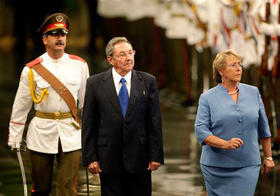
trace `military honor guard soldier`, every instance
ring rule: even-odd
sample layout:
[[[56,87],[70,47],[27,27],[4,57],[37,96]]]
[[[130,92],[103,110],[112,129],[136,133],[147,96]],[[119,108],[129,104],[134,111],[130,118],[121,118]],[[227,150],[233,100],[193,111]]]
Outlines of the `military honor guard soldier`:
[[[30,157],[32,169],[31,175],[32,181],[31,195],[38,195],[42,196],[51,194],[54,159],[56,159],[57,163],[56,195],[71,196],[76,194],[77,177],[80,161],[81,151],[81,134],[80,121],[77,112],[82,109],[84,100],[86,81],[89,75],[88,66],[86,62],[81,58],[77,56],[65,53],[66,42],[69,29],[69,18],[65,15],[61,13],[56,13],[51,15],[46,19],[38,30],[42,35],[42,41],[45,47],[46,52],[32,62],[26,64],[22,72],[18,88],[14,102],[9,127],[8,145],[13,149],[19,149],[27,117],[34,104],[35,114],[29,125],[26,138],[27,142],[27,147],[30,151]]]

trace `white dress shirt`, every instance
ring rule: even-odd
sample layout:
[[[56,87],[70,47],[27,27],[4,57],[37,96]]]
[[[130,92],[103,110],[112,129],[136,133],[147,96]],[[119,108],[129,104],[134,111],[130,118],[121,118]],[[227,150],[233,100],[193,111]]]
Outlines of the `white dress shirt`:
[[[130,97],[131,81],[131,77],[132,73],[131,75],[132,72],[130,71],[123,77],[119,74],[118,74],[114,68],[112,68],[112,74],[113,78],[116,91],[117,95],[119,94],[120,89],[122,85],[121,81],[120,83],[121,78],[123,78],[126,80],[126,85],[128,92],[129,97]]]

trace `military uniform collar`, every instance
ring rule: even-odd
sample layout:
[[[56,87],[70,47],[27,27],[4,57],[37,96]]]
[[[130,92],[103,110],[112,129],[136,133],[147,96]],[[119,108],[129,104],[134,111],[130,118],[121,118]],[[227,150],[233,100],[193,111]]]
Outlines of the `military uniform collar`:
[[[53,59],[52,56],[51,58],[47,52],[43,55],[51,62],[54,63],[62,63],[65,58],[66,54],[64,52],[63,56],[57,59]]]

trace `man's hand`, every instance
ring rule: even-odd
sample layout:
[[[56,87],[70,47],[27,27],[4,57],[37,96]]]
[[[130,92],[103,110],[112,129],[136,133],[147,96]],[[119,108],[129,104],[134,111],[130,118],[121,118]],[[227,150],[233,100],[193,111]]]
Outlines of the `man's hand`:
[[[263,167],[261,172],[262,174],[266,174],[270,172],[274,167],[275,165],[274,161],[268,160],[264,160],[263,163]]]
[[[100,163],[98,162],[93,162],[88,165],[88,169],[92,174],[96,174],[102,172],[102,170],[100,168]]]
[[[158,162],[151,161],[149,164],[148,170],[154,171],[158,169],[159,168],[161,164]]]

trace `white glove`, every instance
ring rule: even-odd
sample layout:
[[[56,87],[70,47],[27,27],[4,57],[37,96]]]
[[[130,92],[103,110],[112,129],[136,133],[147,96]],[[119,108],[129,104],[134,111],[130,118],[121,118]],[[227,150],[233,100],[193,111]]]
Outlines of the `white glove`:
[[[21,143],[20,142],[18,143],[8,143],[8,144],[11,148],[12,151],[19,151],[20,149]]]

